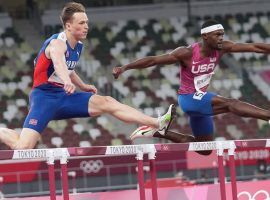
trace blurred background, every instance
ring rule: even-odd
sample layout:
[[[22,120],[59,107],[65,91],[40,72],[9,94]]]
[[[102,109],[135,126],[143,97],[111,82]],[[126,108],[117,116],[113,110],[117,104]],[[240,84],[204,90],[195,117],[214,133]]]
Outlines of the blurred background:
[[[82,0],[77,2],[82,3],[86,8],[90,23],[90,30],[87,39],[84,43],[84,50],[77,68],[77,72],[84,81],[95,85],[99,90],[99,94],[111,96],[122,102],[138,109],[151,116],[157,116],[157,112],[164,113],[171,103],[177,104],[177,92],[179,85],[179,65],[161,66],[149,68],[144,70],[131,70],[123,74],[118,80],[114,80],[111,73],[112,67],[125,64],[142,57],[163,54],[183,45],[188,45],[200,40],[200,26],[207,19],[216,19],[225,27],[225,38],[238,42],[255,42],[270,43],[270,0],[136,0]],[[33,62],[44,40],[53,34],[62,31],[59,15],[64,4],[69,1],[34,0],[6,1],[0,0],[0,127],[6,127],[20,131],[28,111],[28,96],[32,86]],[[235,98],[269,109],[270,55],[247,53],[236,53],[223,57],[213,79],[209,90],[216,92],[222,96]],[[94,146],[132,144],[128,136],[138,125],[127,125],[107,115],[96,118],[63,120],[50,122],[47,129],[42,133],[42,139],[36,148],[70,147],[75,146],[85,147]],[[268,138],[270,133],[269,124],[261,120],[237,117],[231,114],[226,114],[215,117],[215,136],[218,140]],[[243,167],[240,162],[237,175],[251,178],[260,173],[269,176],[267,165],[269,161],[269,150],[258,150],[254,153],[246,152],[246,158],[249,158],[249,154],[256,155],[248,167]],[[213,181],[215,175],[207,173],[208,168],[201,170],[197,169],[187,170],[175,165],[173,170],[169,167],[163,172],[167,175],[173,176],[181,174],[189,179],[201,178]],[[177,118],[172,126],[173,130],[184,133],[191,133],[187,116],[177,107]],[[136,140],[135,143],[154,143],[167,142],[169,141],[152,139]],[[130,188],[134,187],[135,181],[123,184]],[[4,144],[0,143],[0,150],[9,149]],[[170,156],[178,162],[181,155]],[[186,162],[188,156],[184,155],[182,163]],[[82,183],[85,189],[91,187]],[[13,188],[19,187],[14,183]]]

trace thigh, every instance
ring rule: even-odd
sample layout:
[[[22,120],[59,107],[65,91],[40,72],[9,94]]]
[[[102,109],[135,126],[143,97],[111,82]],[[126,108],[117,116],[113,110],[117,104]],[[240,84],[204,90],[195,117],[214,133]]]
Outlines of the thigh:
[[[192,132],[196,139],[200,139],[213,138],[214,126],[213,122],[213,118],[210,116],[190,116],[190,124],[192,131]]]
[[[48,123],[53,117],[57,107],[59,100],[58,96],[53,96],[41,90],[37,89],[33,90],[30,96],[30,105],[29,112],[24,122],[23,128],[27,128],[33,130],[34,130],[39,133],[43,133],[42,132],[46,127]]]
[[[40,133],[32,129],[28,128],[23,128],[22,132],[21,133],[18,141],[16,145],[15,144],[15,149],[31,149],[35,147],[37,143],[40,138]]]
[[[213,110],[214,115],[221,114],[221,113],[225,113],[229,112],[229,101],[231,100],[230,98],[226,98],[218,95],[219,96],[215,96],[212,100],[212,104]]]
[[[194,98],[195,93],[191,94],[179,95],[178,100],[178,102],[180,106],[184,112],[190,115],[203,116],[209,116],[213,115],[212,103],[212,99],[217,95],[215,93],[207,92],[199,99],[198,98]]]
[[[57,120],[62,119],[77,118],[88,117],[90,116],[89,107],[89,101],[93,93],[85,92],[76,92],[76,93],[69,95],[66,94],[62,99],[61,102],[61,106],[60,104],[56,112],[53,119]]]

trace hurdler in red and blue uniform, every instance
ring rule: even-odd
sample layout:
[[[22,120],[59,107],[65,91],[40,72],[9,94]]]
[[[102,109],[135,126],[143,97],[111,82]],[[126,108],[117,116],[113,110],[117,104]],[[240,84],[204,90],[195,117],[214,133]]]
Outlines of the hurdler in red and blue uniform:
[[[49,121],[54,120],[82,117],[89,117],[88,104],[89,100],[93,93],[89,92],[76,92],[72,94],[66,94],[63,88],[63,83],[61,79],[56,74],[52,60],[46,57],[45,50],[52,40],[57,39],[61,40],[66,43],[67,47],[67,51],[65,53],[65,57],[66,65],[70,73],[72,73],[76,66],[82,52],[83,45],[80,41],[76,44],[74,48],[71,48],[68,42],[65,32],[61,32],[53,35],[45,41],[36,58],[34,62],[34,70],[33,85],[32,90],[29,97],[30,103],[30,109],[23,126],[25,128],[30,128],[35,130],[40,133],[44,130],[47,125]]]

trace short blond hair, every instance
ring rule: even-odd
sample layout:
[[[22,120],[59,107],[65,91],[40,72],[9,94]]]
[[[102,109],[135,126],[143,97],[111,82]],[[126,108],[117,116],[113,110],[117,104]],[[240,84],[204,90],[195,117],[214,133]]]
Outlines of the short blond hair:
[[[62,22],[63,27],[65,27],[65,25],[67,22],[67,21],[71,20],[74,14],[74,13],[81,12],[85,13],[86,11],[85,12],[85,7],[80,3],[72,2],[70,2],[66,4],[65,5],[61,13],[60,18]]]

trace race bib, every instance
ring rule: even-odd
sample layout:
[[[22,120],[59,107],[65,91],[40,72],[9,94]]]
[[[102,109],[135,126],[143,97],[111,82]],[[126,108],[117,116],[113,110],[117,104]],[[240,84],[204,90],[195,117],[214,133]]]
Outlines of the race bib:
[[[196,91],[200,91],[201,89],[202,88],[208,85],[209,85],[211,78],[214,73],[215,72],[213,72],[209,74],[205,74],[195,77],[194,80],[194,84]]]
[[[202,98],[206,93],[206,92],[201,91],[201,89],[208,85],[209,85],[211,78],[214,73],[215,72],[213,72],[209,74],[205,74],[195,77],[194,80],[194,84],[196,91],[196,92],[193,96],[194,99],[201,100]]]
[[[193,99],[200,100],[201,100],[206,93],[207,92],[197,91],[195,94],[194,92]]]

